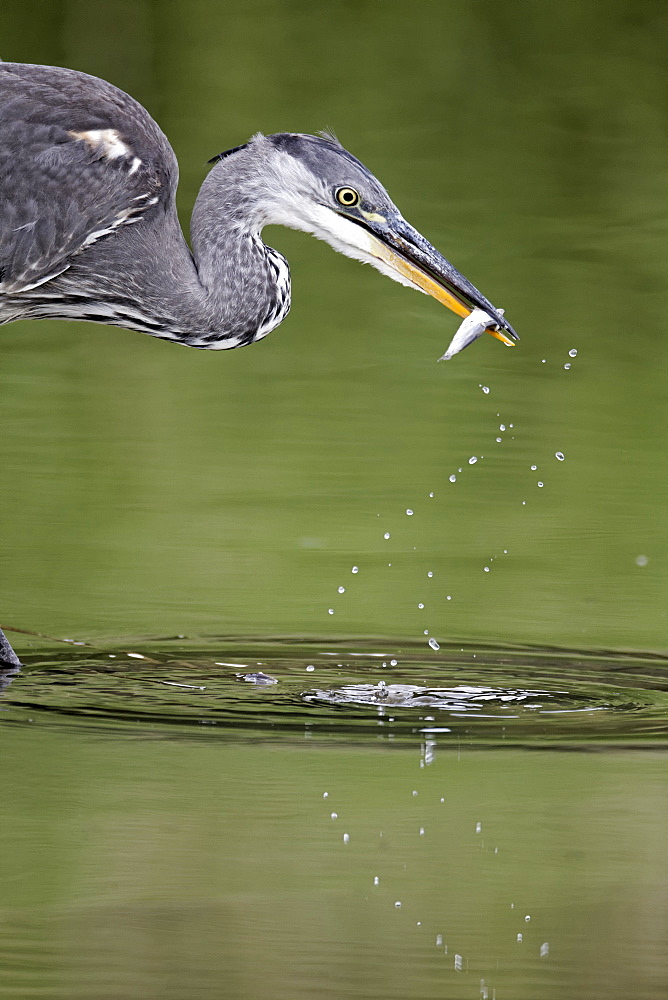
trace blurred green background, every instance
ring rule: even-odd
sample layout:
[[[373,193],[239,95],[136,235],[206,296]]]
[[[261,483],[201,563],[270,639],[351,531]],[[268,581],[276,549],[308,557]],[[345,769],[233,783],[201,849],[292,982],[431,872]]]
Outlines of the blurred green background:
[[[0,51],[4,59],[68,65],[109,79],[147,105],[171,140],[182,167],[179,202],[184,228],[210,156],[261,131],[331,129],[384,183],[405,215],[508,316],[523,338],[511,352],[487,336],[449,363],[437,364],[459,321],[446,310],[301,234],[272,229],[265,238],[290,258],[294,309],[285,324],[257,346],[229,352],[199,352],[105,326],[43,322],[8,325],[0,331],[0,623],[101,644],[50,661],[35,651],[0,699],[0,986],[9,1000],[156,998],[384,998],[656,1000],[665,995],[665,763],[658,748],[665,734],[665,659],[645,656],[506,656],[503,643],[665,650],[667,619],[666,386],[667,8],[654,0],[559,2],[336,0],[327,3],[134,0],[5,0],[0,11]],[[497,687],[479,714],[381,703],[304,703],[304,687],[354,681]],[[526,728],[504,691],[562,691]],[[235,682],[233,670],[264,668],[279,680],[267,689]],[[184,642],[129,641],[179,633]],[[426,629],[444,645],[437,655],[426,646]],[[9,633],[22,653],[32,640]]]
[[[48,322],[4,326],[0,356],[0,623],[98,641],[163,633],[422,636],[595,646],[665,648],[666,618],[666,306],[666,7],[650,0],[588,2],[297,2],[5,2],[0,15],[4,59],[67,65],[107,78],[145,103],[170,138],[182,166],[179,204],[185,229],[208,157],[261,131],[331,129],[385,184],[405,215],[507,314],[523,339],[513,352],[486,337],[450,363],[436,365],[458,323],[451,313],[296,232],[267,230],[266,239],[289,257],[293,275],[293,312],[282,327],[252,349],[201,353],[104,326]]]
[[[23,730],[0,728],[0,739],[23,763],[0,774],[0,845],[7,863],[0,885],[0,985],[7,1000],[24,998],[100,1000],[181,1000],[185,997],[281,1000],[334,996],[354,1000],[471,1000],[557,998],[660,1000],[665,985],[665,809],[657,808],[665,783],[665,759],[658,753],[441,752],[430,767],[419,770],[419,753],[330,745],[237,743],[214,740],[155,740],[45,731],[37,726]]]

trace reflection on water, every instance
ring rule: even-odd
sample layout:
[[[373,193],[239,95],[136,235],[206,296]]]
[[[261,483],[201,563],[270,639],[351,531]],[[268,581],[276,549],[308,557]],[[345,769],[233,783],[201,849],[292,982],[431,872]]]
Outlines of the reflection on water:
[[[177,639],[104,650],[31,655],[24,671],[8,676],[0,700],[0,847],[5,860],[0,903],[0,989],[5,997],[160,998],[247,996],[267,1000],[332,995],[365,998],[574,997],[659,1000],[665,980],[665,758],[667,662],[660,657],[552,650],[457,648],[426,660],[422,647],[363,642],[213,641],[189,644]]]

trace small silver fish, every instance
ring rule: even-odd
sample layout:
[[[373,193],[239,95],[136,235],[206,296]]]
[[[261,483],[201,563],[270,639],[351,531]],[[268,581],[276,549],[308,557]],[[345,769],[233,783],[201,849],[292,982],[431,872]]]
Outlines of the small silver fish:
[[[463,321],[454,335],[446,352],[439,360],[448,360],[468,346],[492,327],[492,333],[500,328],[494,319],[482,309],[475,308]],[[504,313],[503,308],[496,311],[503,317]]]

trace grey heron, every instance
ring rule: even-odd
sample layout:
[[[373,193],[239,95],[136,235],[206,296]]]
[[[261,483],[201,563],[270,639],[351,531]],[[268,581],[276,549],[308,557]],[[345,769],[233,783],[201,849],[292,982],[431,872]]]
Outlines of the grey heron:
[[[476,307],[485,311],[497,327],[488,331],[509,345],[519,337],[489,301],[405,220],[375,176],[330,134],[257,134],[246,143],[218,155],[198,194],[191,217],[191,251],[182,232],[174,205],[179,166],[167,138],[142,105],[107,81],[67,68],[0,62],[0,323],[41,318],[88,320],[129,328],[192,347],[219,350],[248,345],[266,336],[281,323],[290,309],[290,275],[286,259],[261,241],[262,227],[276,223],[311,233],[346,255],[368,263],[395,280],[431,295],[464,318]]]
[[[508,322],[464,276],[404,219],[376,177],[330,134],[262,133],[216,157],[195,201],[191,223],[191,250],[182,232],[174,205],[179,167],[167,138],[142,105],[108,82],[68,68],[0,62],[0,325],[16,320],[45,318],[87,320],[134,329],[162,339],[202,349],[231,349],[261,340],[281,323],[290,309],[290,275],[286,258],[262,242],[262,227],[274,223],[311,233],[346,255],[370,264],[396,281],[429,294],[463,318],[481,308],[497,326],[488,331],[510,346],[518,337]],[[0,629],[0,664],[15,666],[19,662]]]

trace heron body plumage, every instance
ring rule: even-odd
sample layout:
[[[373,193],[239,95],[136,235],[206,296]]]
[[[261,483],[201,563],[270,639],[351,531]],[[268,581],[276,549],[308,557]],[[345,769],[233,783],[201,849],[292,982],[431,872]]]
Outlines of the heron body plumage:
[[[517,335],[486,298],[405,221],[378,180],[333,137],[285,133],[257,136],[216,159],[196,198],[191,221],[191,250],[183,235],[176,212],[177,160],[165,135],[141,104],[106,81],[70,69],[0,62],[0,324],[19,319],[48,318],[87,320],[125,327],[198,348],[225,349],[246,345],[263,338],[283,321],[290,308],[290,272],[284,256],[264,244],[261,234],[265,224],[281,224],[314,234],[347,255],[369,263],[389,277],[434,296],[464,317],[476,306],[489,313],[501,339],[510,344]]]
[[[207,348],[235,347],[264,336],[285,317],[290,305],[288,267],[282,256],[266,247],[258,237],[231,227],[216,232],[220,260],[207,268],[214,273],[216,263],[224,266],[226,293],[211,272],[212,291],[203,283],[181,230],[174,206],[179,167],[168,140],[141,105],[104,81],[67,69],[3,63],[0,67],[0,322],[33,318],[85,319],[136,329],[158,337]]]

